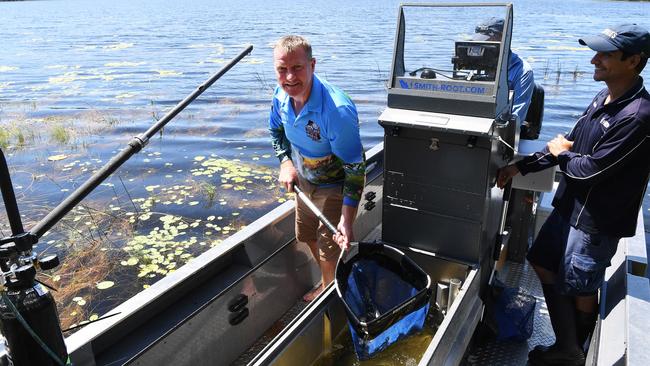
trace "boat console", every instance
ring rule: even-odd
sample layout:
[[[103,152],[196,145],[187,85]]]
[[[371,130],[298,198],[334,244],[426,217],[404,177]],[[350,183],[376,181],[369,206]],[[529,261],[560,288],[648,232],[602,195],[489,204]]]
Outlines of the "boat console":
[[[512,20],[512,7],[508,5],[451,6],[447,5],[405,5],[400,8],[388,96],[388,106],[378,119],[384,130],[384,197],[382,221],[382,240],[391,244],[414,249],[466,265],[480,274],[476,277],[482,293],[487,285],[493,265],[493,253],[502,233],[503,191],[495,187],[497,169],[507,164],[514,156],[518,127],[511,117],[511,101],[507,81],[507,70]],[[450,22],[457,17],[464,20],[455,24],[473,24],[485,17],[504,18],[504,33],[499,41],[473,40],[474,27],[451,27],[438,33],[428,29],[426,19],[446,19]],[[432,79],[427,70],[434,70],[436,77]]]

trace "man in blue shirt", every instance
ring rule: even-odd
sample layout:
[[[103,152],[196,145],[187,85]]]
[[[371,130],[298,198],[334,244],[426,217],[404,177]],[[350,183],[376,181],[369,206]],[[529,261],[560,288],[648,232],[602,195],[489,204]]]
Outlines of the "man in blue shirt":
[[[508,85],[509,89],[514,91],[512,113],[516,118],[519,125],[524,123],[531,100],[535,85],[534,80],[533,71],[530,65],[515,53],[511,51],[508,64]],[[472,39],[478,41],[501,41],[504,24],[504,19],[500,18],[490,18],[485,21],[476,27],[475,34]]]
[[[529,353],[529,359],[533,365],[580,365],[585,363],[584,345],[595,323],[597,308],[597,292],[603,282],[605,270],[616,251],[619,238],[634,236],[637,219],[650,173],[650,95],[644,87],[640,74],[647,62],[650,54],[650,35],[646,29],[633,24],[625,24],[605,30],[599,35],[580,39],[579,43],[597,52],[591,61],[595,68],[593,77],[595,81],[604,81],[607,87],[599,92],[567,136],[559,135],[548,143],[545,149],[500,170],[497,183],[501,188],[517,173],[525,174],[558,165],[562,175],[553,203],[554,209],[540,230],[527,256],[540,280],[556,338],[556,343],[549,347],[537,347]]]
[[[307,301],[311,301],[333,280],[337,260],[341,249],[347,249],[354,236],[352,229],[365,180],[365,161],[360,137],[357,111],[355,105],[345,93],[314,74],[316,59],[312,57],[311,46],[305,38],[298,36],[284,36],[274,45],[274,64],[278,85],[275,90],[269,120],[269,126],[273,147],[281,164],[278,182],[292,193],[294,184],[298,185],[331,222],[336,223],[338,232],[332,236],[300,198],[296,200],[296,236],[298,240],[307,243],[322,271],[322,284],[303,297]]]

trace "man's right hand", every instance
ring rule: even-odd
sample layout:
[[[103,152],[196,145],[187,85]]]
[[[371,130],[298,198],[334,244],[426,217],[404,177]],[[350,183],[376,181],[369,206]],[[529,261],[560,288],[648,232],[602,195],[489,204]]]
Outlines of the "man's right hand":
[[[520,172],[516,166],[517,165],[509,165],[507,166],[502,168],[498,170],[497,182],[497,186],[502,189],[503,189],[512,178]]]
[[[293,186],[298,183],[298,179],[297,172],[291,160],[286,160],[281,163],[279,178],[279,183],[289,192],[293,192]]]

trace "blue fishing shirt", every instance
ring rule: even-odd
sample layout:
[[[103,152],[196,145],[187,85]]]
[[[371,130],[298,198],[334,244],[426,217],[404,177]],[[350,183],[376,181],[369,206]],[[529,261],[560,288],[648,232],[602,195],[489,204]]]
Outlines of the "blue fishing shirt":
[[[520,124],[525,120],[534,89],[534,80],[533,71],[530,65],[515,53],[511,51],[508,67],[508,85],[509,89],[514,90],[514,97],[512,111],[517,118],[517,123]]]
[[[286,157],[291,158],[299,174],[311,183],[322,186],[329,186],[343,183],[344,204],[354,207],[358,206],[365,179],[365,161],[360,137],[358,117],[356,107],[347,94],[314,74],[309,99],[297,116],[293,109],[290,97],[279,86],[275,88],[269,120],[269,127],[276,156],[282,161]]]

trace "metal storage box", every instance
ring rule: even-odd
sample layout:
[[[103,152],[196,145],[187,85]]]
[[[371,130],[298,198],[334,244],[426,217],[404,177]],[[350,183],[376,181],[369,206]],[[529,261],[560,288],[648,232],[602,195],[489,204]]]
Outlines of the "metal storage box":
[[[502,191],[494,186],[498,166],[503,166],[508,153],[498,138],[499,130],[494,127],[494,119],[412,111],[389,108],[379,117],[379,122],[385,129],[384,148],[385,166],[382,238],[385,242],[403,246],[412,247],[470,263],[478,263],[495,241],[500,218]]]

